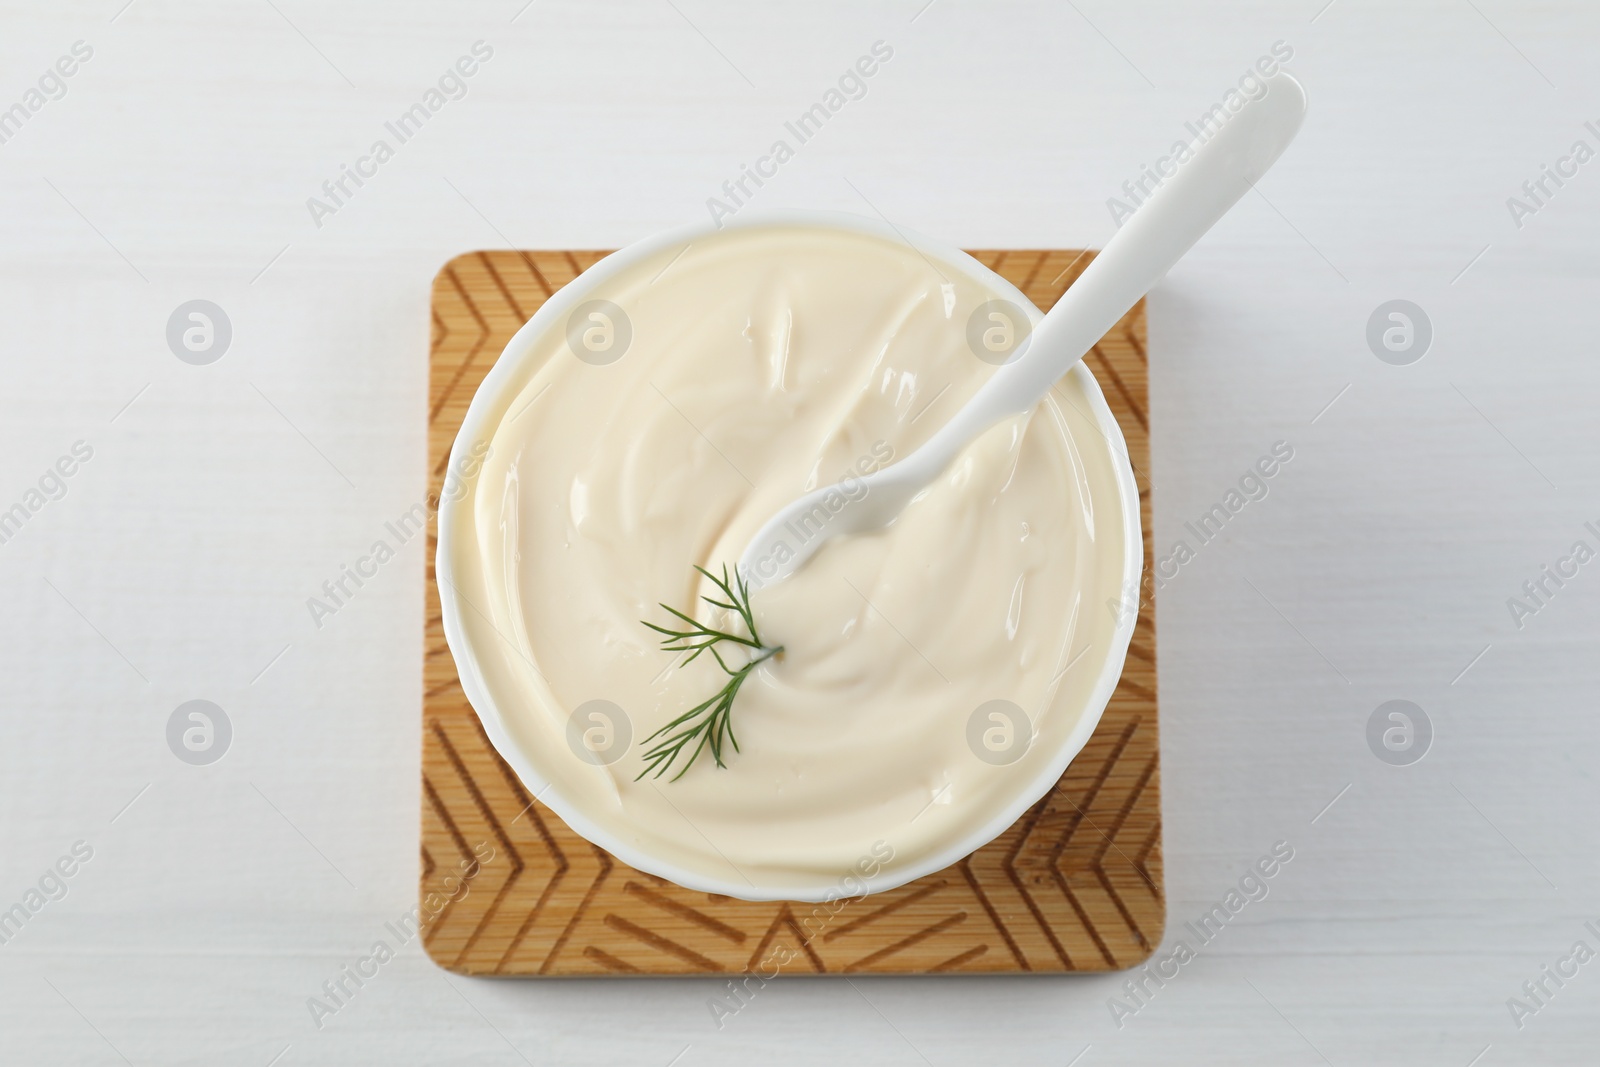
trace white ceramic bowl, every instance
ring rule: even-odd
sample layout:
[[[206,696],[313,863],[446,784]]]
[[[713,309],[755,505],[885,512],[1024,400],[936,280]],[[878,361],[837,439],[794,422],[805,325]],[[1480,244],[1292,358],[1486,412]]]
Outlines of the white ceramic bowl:
[[[504,392],[515,388],[529,370],[524,366],[536,337],[563,330],[567,316],[608,278],[656,254],[730,228],[793,225],[841,229],[897,242],[909,241],[923,254],[972,278],[1028,311],[1035,325],[1042,316],[1019,290],[969,255],[943,243],[863,217],[831,212],[783,212],[743,215],[718,227],[704,222],[647,238],[607,257],[553,295],[512,338],[476,393],[454,443],[447,470],[467,469],[476,457],[465,456],[466,442],[492,440],[495,427],[488,423]],[[538,769],[539,758],[520,747],[478,666],[478,656],[463,625],[463,613],[475,611],[457,591],[456,552],[473,550],[469,542],[459,546],[452,535],[457,509],[471,505],[472,492],[440,501],[436,564],[444,630],[464,690],[493,745],[539,802],[554,810],[576,832],[630,866],[695,890],[750,900],[825,901],[862,892],[842,892],[837,885],[757,885],[707,877],[618,839],[552,786]],[[1135,623],[1134,613],[1122,610],[1081,718],[1039,774],[1018,783],[1012,801],[976,830],[913,862],[897,865],[867,884],[866,893],[882,892],[947,867],[994,839],[1051,789],[1091,736],[1118,682]],[[1088,399],[1116,478],[1124,543],[1120,590],[1137,592],[1143,563],[1138,492],[1123,436],[1091,372],[1080,362],[1070,371]]]

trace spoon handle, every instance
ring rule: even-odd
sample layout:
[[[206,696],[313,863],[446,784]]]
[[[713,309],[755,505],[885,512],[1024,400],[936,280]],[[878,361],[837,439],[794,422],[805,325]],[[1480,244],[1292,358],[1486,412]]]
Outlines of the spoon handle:
[[[1206,128],[1177,167],[1115,235],[1050,312],[1041,318],[1012,359],[997,369],[955,416],[906,458],[866,476],[847,494],[830,485],[800,496],[768,520],[741,554],[738,571],[754,588],[784,578],[805,562],[827,538],[885,526],[977,436],[1005,417],[1028,411],[1259,179],[1293,139],[1305,114],[1305,94],[1296,80],[1281,71],[1265,80],[1266,92]]]
[[[1035,326],[1020,353],[997,370],[955,417],[911,457],[941,470],[970,440],[1002,418],[1027,411],[1254,185],[1284,151],[1299,129],[1307,106],[1303,89],[1293,77],[1281,71],[1263,81],[1267,90],[1189,145],[1190,154],[1121,227],[1049,313]]]

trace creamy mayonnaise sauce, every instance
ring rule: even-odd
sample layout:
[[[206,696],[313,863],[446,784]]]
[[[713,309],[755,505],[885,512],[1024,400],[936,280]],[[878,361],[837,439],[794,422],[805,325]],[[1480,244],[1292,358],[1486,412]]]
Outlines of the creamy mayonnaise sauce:
[[[1113,650],[1125,538],[1112,443],[1092,420],[1096,386],[1080,366],[1033,413],[994,426],[885,531],[833,541],[791,579],[754,594],[762,638],[787,650],[761,666],[738,695],[732,719],[740,749],[722,770],[704,752],[684,777],[639,780],[645,736],[712,694],[726,679],[709,655],[683,669],[639,620],[669,621],[658,600],[711,622],[692,563],[720,572],[771,514],[799,493],[910,454],[995,371],[968,348],[967,321],[978,304],[1000,297],[958,264],[933,262],[905,243],[844,230],[779,224],[725,230],[639,262],[588,295],[621,308],[632,336],[614,363],[577,359],[562,322],[535,339],[512,386],[496,397],[484,466],[453,513],[453,564],[464,630],[483,681],[519,747],[565,803],[618,840],[697,875],[737,885],[827,887],[891,853],[879,879],[976,833],[1005,813],[1060,754]],[[616,704],[628,721],[588,735],[600,751],[631,735],[630,748],[591,762],[574,756],[569,717],[594,699]],[[1012,701],[1026,715],[1020,737],[1016,720],[974,712],[994,700]]]

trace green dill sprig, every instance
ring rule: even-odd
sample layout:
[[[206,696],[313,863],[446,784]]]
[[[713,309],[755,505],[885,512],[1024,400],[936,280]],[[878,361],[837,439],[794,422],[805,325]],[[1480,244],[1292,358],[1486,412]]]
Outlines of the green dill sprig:
[[[718,692],[645,738],[645,744],[662,739],[642,755],[647,765],[634,780],[653,774],[657,779],[669,770],[680,755],[694,742],[686,761],[671,781],[681,778],[704,750],[709,750],[717,766],[725,768],[724,747],[730,744],[734,753],[740,750],[731,720],[733,704],[739,690],[758,665],[783,651],[783,646],[766,647],[760,639],[751,608],[749,590],[741,574],[731,574],[725,564],[720,579],[699,565],[694,568],[714,585],[726,599],[701,596],[708,605],[734,613],[749,633],[748,637],[713,628],[664,603],[660,606],[688,627],[676,629],[641,620],[644,626],[663,635],[662,650],[691,653],[679,666],[686,666],[708,650],[729,679]],[[715,646],[727,642],[754,650],[751,658],[738,669],[730,668]]]

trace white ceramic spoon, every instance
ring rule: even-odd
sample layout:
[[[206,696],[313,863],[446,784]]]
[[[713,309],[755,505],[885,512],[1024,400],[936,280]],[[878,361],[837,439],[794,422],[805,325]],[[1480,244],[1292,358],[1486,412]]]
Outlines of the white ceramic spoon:
[[[880,528],[892,522],[915,495],[936,478],[973,439],[1005,417],[1028,411],[1267,171],[1297,134],[1307,106],[1303,89],[1295,79],[1281,71],[1265,80],[1266,94],[1248,102],[1207,139],[1190,144],[1192,154],[1122,226],[1006,364],[1002,365],[957,414],[911,456],[864,477],[853,486],[829,485],[799,497],[777,513],[759,530],[740,558],[738,570],[753,589],[779,581],[793,573],[830,538]]]

